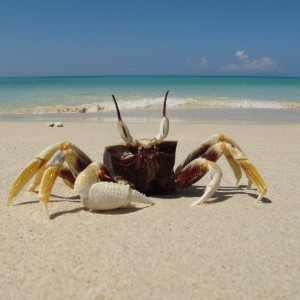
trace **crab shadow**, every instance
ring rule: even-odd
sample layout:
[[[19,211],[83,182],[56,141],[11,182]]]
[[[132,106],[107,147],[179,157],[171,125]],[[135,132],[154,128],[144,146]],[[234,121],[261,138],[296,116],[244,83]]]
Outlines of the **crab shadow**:
[[[132,213],[145,209],[147,207],[136,208],[138,207],[119,208],[119,209],[100,211],[94,210],[90,210],[84,207],[81,207],[70,210],[66,210],[58,212],[52,213],[50,217],[51,221],[52,220],[59,217],[63,215],[77,213],[83,211],[85,211],[93,214],[106,215],[120,215]]]
[[[120,215],[132,213],[143,210],[144,209],[153,205],[149,205],[142,207],[135,207],[133,205],[125,208],[121,208],[110,210],[101,211],[95,210],[91,210],[84,207],[80,207],[68,210],[61,211],[53,213],[50,215],[50,219],[52,220],[59,217],[63,215],[70,214],[79,213],[77,212],[86,211],[94,214],[111,215]],[[80,197],[78,196],[72,196],[68,197],[51,194],[51,198],[55,198],[57,199],[53,199],[49,202],[58,202],[64,202],[81,203]],[[23,205],[27,205],[36,204],[40,202],[37,200],[31,200],[33,201],[28,201],[15,204],[16,206]],[[33,192],[37,194],[39,193],[35,192]]]
[[[77,196],[71,196],[69,197],[56,195],[54,194],[49,195],[53,198],[59,199],[61,200],[52,200],[49,202],[81,202],[80,199],[80,197],[76,195]],[[27,201],[15,204],[16,206],[25,205],[34,204],[40,202],[37,200],[30,200],[32,201]],[[35,191],[31,193],[37,194],[39,193]]]
[[[237,187],[233,186],[234,187],[219,187],[217,191],[215,192],[213,196],[209,201],[205,202],[207,204],[212,204],[222,202],[234,197],[234,195],[239,195],[246,194],[255,199],[257,198],[258,194],[250,192],[253,191],[248,189],[246,185],[241,185]],[[189,198],[196,197],[200,198],[203,194],[206,186],[192,186],[184,190],[178,191],[172,194],[160,195],[154,196],[154,198],[166,199],[167,200],[177,199],[183,197]],[[273,202],[268,198],[264,197],[261,202],[266,204],[270,204]]]
[[[151,206],[156,205],[154,204],[141,207],[137,207],[133,205],[125,208],[121,208],[110,210],[101,211],[93,210],[88,209],[82,206],[77,208],[56,212],[51,214],[50,219],[52,220],[66,214],[72,214],[77,213],[83,211],[89,212],[94,214],[105,215],[122,215],[126,214],[135,213]],[[257,193],[253,193],[248,190],[246,185],[242,185],[238,187],[219,187],[212,198],[205,204],[213,204],[225,201],[231,198],[235,195],[242,194],[246,194],[255,199],[257,198]],[[195,197],[201,197],[205,190],[205,186],[192,186],[184,190],[178,191],[171,194],[161,195],[156,195],[151,198],[158,199],[163,199],[167,200],[178,199],[182,197],[190,198]],[[57,199],[52,199],[51,202],[67,202],[80,203],[80,196],[72,196],[68,197],[51,194],[51,197]],[[36,204],[40,201],[36,200],[14,204],[17,206],[22,205],[27,205]],[[273,202],[268,198],[264,197],[261,202],[266,204],[270,204]]]

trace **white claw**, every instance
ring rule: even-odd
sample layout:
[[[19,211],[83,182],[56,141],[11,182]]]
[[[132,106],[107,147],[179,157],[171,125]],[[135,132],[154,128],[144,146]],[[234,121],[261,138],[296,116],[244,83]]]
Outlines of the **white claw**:
[[[135,190],[131,189],[129,185],[125,184],[121,184],[110,182],[99,182],[92,185],[90,189],[87,197],[82,197],[84,195],[81,195],[82,203],[86,208],[96,210],[110,210],[124,207],[128,206],[130,202],[136,202],[148,204],[154,204],[152,200],[141,193]]]
[[[194,202],[194,203],[190,205],[193,206],[201,204],[207,201],[215,192],[219,186],[222,178],[222,172],[220,168],[217,164],[213,162],[207,161],[207,163],[210,173],[211,181],[207,187],[206,188],[204,193],[201,198]]]

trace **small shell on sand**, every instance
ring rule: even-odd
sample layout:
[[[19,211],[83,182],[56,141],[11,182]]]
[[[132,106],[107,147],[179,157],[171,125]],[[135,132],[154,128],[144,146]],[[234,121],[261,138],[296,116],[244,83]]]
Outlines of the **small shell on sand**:
[[[63,127],[63,123],[59,122],[51,122],[47,124],[47,127]]]

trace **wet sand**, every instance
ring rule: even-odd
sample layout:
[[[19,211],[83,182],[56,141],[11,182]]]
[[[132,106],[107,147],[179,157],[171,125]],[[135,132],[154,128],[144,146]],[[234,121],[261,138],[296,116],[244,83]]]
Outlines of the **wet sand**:
[[[167,111],[169,117],[172,123],[214,123],[263,124],[289,124],[300,123],[300,109],[270,109],[218,108],[168,108]],[[117,122],[117,116],[115,110],[111,111],[103,111],[95,113],[52,113],[30,114],[0,114],[0,121],[11,121],[22,122],[26,121],[39,122],[43,121],[84,122]],[[151,123],[160,121],[162,113],[162,109],[154,109],[150,108],[146,109],[139,108],[134,110],[126,110],[122,111],[122,116],[124,120],[134,122],[147,122]]]

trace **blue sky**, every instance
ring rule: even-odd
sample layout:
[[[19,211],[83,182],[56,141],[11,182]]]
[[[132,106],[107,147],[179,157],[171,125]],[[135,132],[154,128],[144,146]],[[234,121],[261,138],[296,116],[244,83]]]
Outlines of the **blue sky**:
[[[0,0],[0,76],[110,75],[225,75],[300,76],[300,0],[239,0],[197,0],[172,1],[166,0],[100,0],[96,1],[38,0]]]

